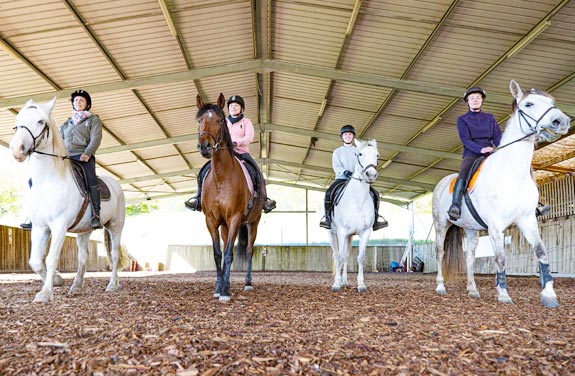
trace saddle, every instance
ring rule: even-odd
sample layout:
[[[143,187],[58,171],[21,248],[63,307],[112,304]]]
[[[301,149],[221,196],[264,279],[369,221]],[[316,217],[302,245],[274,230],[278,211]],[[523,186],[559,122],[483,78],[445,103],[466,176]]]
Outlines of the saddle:
[[[483,156],[475,160],[471,168],[464,186],[464,192],[463,196],[466,204],[470,212],[473,217],[480,225],[486,229],[488,229],[487,225],[482,219],[477,212],[471,200],[470,194],[473,190],[475,186],[476,180],[479,175],[482,166],[484,162],[488,156]],[[453,189],[456,181],[456,177],[450,182],[449,193],[453,195]]]
[[[350,181],[350,179],[346,179],[348,180],[335,181],[334,184],[333,190],[331,191],[330,196],[326,199],[331,202],[333,203],[330,207],[330,211],[329,215],[332,217],[335,206],[337,206],[347,187]]]
[[[76,184],[81,194],[85,199],[89,198],[89,189],[87,181],[87,177],[84,170],[79,161],[74,160],[70,159],[73,175],[75,179]],[[97,178],[98,183],[100,191],[100,201],[109,201],[111,197],[110,191],[107,185],[99,178]]]

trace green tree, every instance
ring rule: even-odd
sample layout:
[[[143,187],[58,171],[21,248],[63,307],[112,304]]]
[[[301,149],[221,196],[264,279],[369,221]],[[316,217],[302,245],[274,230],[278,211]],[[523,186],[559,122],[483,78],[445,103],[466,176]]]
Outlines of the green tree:
[[[156,201],[142,201],[137,203],[130,205],[126,207],[126,214],[129,216],[133,216],[141,214],[145,214],[150,213],[155,210],[158,210],[158,205]]]

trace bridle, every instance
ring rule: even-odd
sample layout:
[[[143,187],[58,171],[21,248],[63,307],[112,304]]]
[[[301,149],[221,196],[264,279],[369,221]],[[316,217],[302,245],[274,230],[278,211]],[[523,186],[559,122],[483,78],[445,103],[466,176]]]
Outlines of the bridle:
[[[511,145],[517,142],[522,141],[532,136],[541,132],[541,128],[539,125],[540,121],[552,110],[557,108],[552,104],[538,119],[536,119],[523,111],[522,109],[518,109],[517,111],[519,115],[519,125],[521,130],[525,135],[525,136],[497,148],[495,151],[496,152],[499,150]],[[526,123],[531,132],[525,133],[523,127],[522,120]],[[529,118],[536,123],[533,125],[529,122]]]
[[[41,132],[35,137],[32,132],[27,126],[23,125],[17,125],[13,128],[16,133],[20,128],[26,130],[29,134],[33,140],[32,148],[28,152],[27,154],[30,155],[33,153],[55,157],[63,159],[69,159],[69,156],[61,156],[36,150],[36,149],[44,139],[49,137],[50,129],[46,121],[42,120],[44,126]],[[37,106],[31,106],[26,109],[37,109]]]
[[[212,150],[215,152],[225,147],[221,147],[221,144],[223,140],[223,132],[221,128],[221,127],[225,125],[225,119],[219,118],[216,120],[220,127],[219,131],[216,138],[212,133],[206,131],[202,131],[199,135],[200,138],[205,135],[209,136],[215,143],[216,144],[212,145]],[[202,129],[204,125],[204,121],[203,119],[207,113],[201,116],[198,120],[199,125],[199,129]]]
[[[372,167],[377,170],[377,166],[374,164],[369,164],[365,166],[362,163],[360,158],[362,155],[362,153],[360,152],[356,154],[356,158],[358,163],[361,168],[361,170],[360,172],[363,177],[368,169]],[[360,178],[358,178],[354,178],[360,181],[364,180]]]

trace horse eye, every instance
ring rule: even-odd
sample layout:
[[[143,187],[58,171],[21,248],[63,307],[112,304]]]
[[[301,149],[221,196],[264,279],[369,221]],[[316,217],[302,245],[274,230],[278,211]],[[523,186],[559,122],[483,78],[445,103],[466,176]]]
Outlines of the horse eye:
[[[528,108],[533,106],[533,103],[531,102],[527,102],[526,104],[525,102],[525,107],[527,107]]]
[[[36,123],[39,125],[45,125],[45,121],[44,120],[40,120]]]

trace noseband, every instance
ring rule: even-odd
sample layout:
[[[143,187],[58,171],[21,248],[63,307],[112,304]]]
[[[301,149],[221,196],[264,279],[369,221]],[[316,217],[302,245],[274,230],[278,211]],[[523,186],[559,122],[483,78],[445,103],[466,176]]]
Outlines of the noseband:
[[[519,109],[518,112],[520,116],[519,120],[521,129],[523,130],[522,124],[521,123],[521,119],[523,119],[531,131],[537,133],[538,135],[541,131],[541,130],[539,126],[539,122],[552,110],[556,108],[555,106],[550,106],[537,120],[533,117],[524,112],[523,110]],[[535,121],[534,125],[531,124],[527,118],[532,119],[530,120]]]

